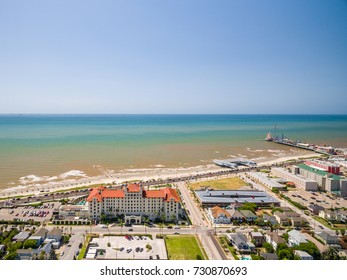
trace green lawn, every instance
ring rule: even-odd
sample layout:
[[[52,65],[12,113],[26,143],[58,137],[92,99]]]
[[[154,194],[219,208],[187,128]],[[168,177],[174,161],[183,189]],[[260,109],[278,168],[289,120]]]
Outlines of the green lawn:
[[[195,183],[190,184],[190,187],[194,190],[202,188],[200,187],[205,187],[207,186],[212,188],[216,190],[236,190],[242,188],[240,187],[248,186],[246,185],[248,184],[238,177],[234,177],[230,178],[222,179],[206,181]]]
[[[165,242],[169,260],[203,260],[207,259],[195,237],[190,235],[182,235],[178,236],[170,235],[165,238]]]
[[[325,226],[333,230],[339,230],[343,229],[347,230],[347,226],[344,224],[331,224],[326,220],[320,217],[314,216],[313,217],[314,219],[321,223]]]

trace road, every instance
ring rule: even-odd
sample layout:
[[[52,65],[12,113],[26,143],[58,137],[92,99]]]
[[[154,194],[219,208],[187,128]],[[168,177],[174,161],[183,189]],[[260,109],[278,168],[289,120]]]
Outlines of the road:
[[[195,228],[197,234],[209,258],[209,259],[213,259],[217,260],[226,259],[226,257],[223,251],[217,249],[218,244],[215,243],[213,239],[209,233],[210,229],[208,223],[202,219],[203,215],[200,211],[189,192],[189,191],[184,182],[180,182],[176,184],[181,193],[181,198],[182,198],[186,208],[189,212],[189,215],[192,223]]]

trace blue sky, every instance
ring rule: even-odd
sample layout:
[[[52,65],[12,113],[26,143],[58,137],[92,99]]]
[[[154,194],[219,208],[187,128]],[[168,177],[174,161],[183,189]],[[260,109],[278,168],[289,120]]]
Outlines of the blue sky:
[[[0,0],[0,113],[218,113],[323,113],[347,113],[347,2],[342,0],[322,1],[317,0],[213,1],[140,1],[125,0],[121,1],[8,1]]]

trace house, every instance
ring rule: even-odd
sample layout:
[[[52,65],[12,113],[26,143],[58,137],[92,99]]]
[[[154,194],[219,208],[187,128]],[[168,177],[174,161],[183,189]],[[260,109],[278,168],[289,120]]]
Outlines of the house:
[[[300,217],[300,214],[299,214],[295,212],[286,212],[285,214],[288,219],[290,219]]]
[[[285,215],[287,214],[277,211],[274,214],[274,216],[279,224],[284,225],[288,225],[290,221],[289,222],[289,218]]]
[[[25,231],[21,232],[14,236],[12,240],[15,241],[19,242],[23,242],[27,239],[29,238],[30,234],[30,232],[26,232]]]
[[[305,236],[298,231],[296,230],[292,230],[288,232],[288,245],[291,247],[302,244],[303,243],[307,243],[307,240]]]
[[[252,211],[248,210],[239,210],[239,211],[245,218],[247,222],[254,222],[257,218],[257,217]]]
[[[252,241],[256,247],[258,247],[262,246],[262,244],[266,241],[265,237],[262,233],[258,232],[249,232],[248,236],[249,236],[250,241]]]
[[[208,210],[209,217],[214,224],[229,224],[231,221],[231,215],[224,209],[218,206],[214,206]]]
[[[273,225],[277,225],[278,223],[278,222],[275,216],[271,215],[263,214],[263,218],[264,222],[268,222],[272,224]]]
[[[29,236],[29,240],[35,240],[37,244],[37,246],[40,246],[43,242],[45,239],[47,235],[48,230],[44,228],[40,228],[39,230],[34,233],[30,238]]]
[[[292,226],[297,228],[306,226],[307,224],[307,220],[305,218],[301,217],[294,217],[292,219],[291,218]]]
[[[21,249],[17,250],[17,259],[22,260],[29,260],[46,259],[46,260],[51,258],[52,247],[50,243],[47,243],[37,249]]]
[[[294,255],[298,256],[301,260],[313,260],[313,257],[311,255],[304,251],[298,250],[294,250]]]
[[[347,223],[347,210],[338,209],[340,210],[336,210],[336,217],[337,215],[336,219],[339,221],[344,222],[342,223]]]
[[[308,210],[315,215],[319,215],[319,212],[325,209],[325,208],[317,204],[311,204],[308,206]]]
[[[319,217],[320,217],[327,220],[336,220],[336,213],[334,211],[330,210],[322,210],[320,211],[319,212]]]
[[[235,209],[230,209],[226,211],[230,214],[230,218],[233,223],[241,223],[245,221],[245,218],[243,214],[237,210]]]
[[[281,244],[286,244],[286,241],[276,233],[272,232],[269,232],[265,234],[266,242],[270,243],[276,251],[278,245]]]
[[[47,233],[47,237],[45,238],[52,240],[54,240],[56,242],[60,242],[62,238],[62,233],[63,233],[62,229],[57,228],[53,228],[52,230]]]
[[[321,232],[317,234],[316,235],[317,238],[323,241],[325,245],[339,245],[339,240],[337,236],[330,235],[330,234],[324,231]]]
[[[281,207],[278,209],[281,209],[283,213],[287,213],[292,212],[294,211],[289,207]]]
[[[265,260],[278,260],[278,257],[276,253],[261,253],[260,256]]]
[[[237,250],[242,253],[248,253],[255,249],[255,247],[253,243],[247,241],[247,237],[244,234],[240,233],[230,233],[232,234],[228,234],[227,237],[229,241],[234,247]]]

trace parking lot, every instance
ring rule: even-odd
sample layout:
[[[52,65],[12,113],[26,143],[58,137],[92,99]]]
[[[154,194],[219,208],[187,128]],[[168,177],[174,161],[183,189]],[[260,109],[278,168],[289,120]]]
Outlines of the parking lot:
[[[60,203],[58,202],[54,202],[50,203],[45,203],[41,206],[18,206],[20,207],[5,209],[7,208],[0,209],[0,219],[6,220],[7,221],[17,219],[21,221],[26,221],[30,219],[32,219],[35,221],[41,222],[50,220],[52,218],[53,210],[59,207]]]
[[[99,253],[97,258],[114,259],[167,259],[167,255],[166,250],[165,243],[163,239],[151,239],[147,236],[129,235],[124,236],[106,236],[99,238],[93,238],[90,243],[90,247],[88,248],[93,248],[97,250],[105,250],[105,253],[101,255]],[[107,245],[110,243],[110,246]]]
[[[294,201],[299,203],[307,207],[311,204],[316,204],[321,206],[327,209],[330,208],[340,208],[347,207],[347,200],[344,199],[339,197],[333,197],[333,195],[328,193],[309,192],[301,189],[298,189],[294,191],[290,191],[286,193],[287,196]]]

